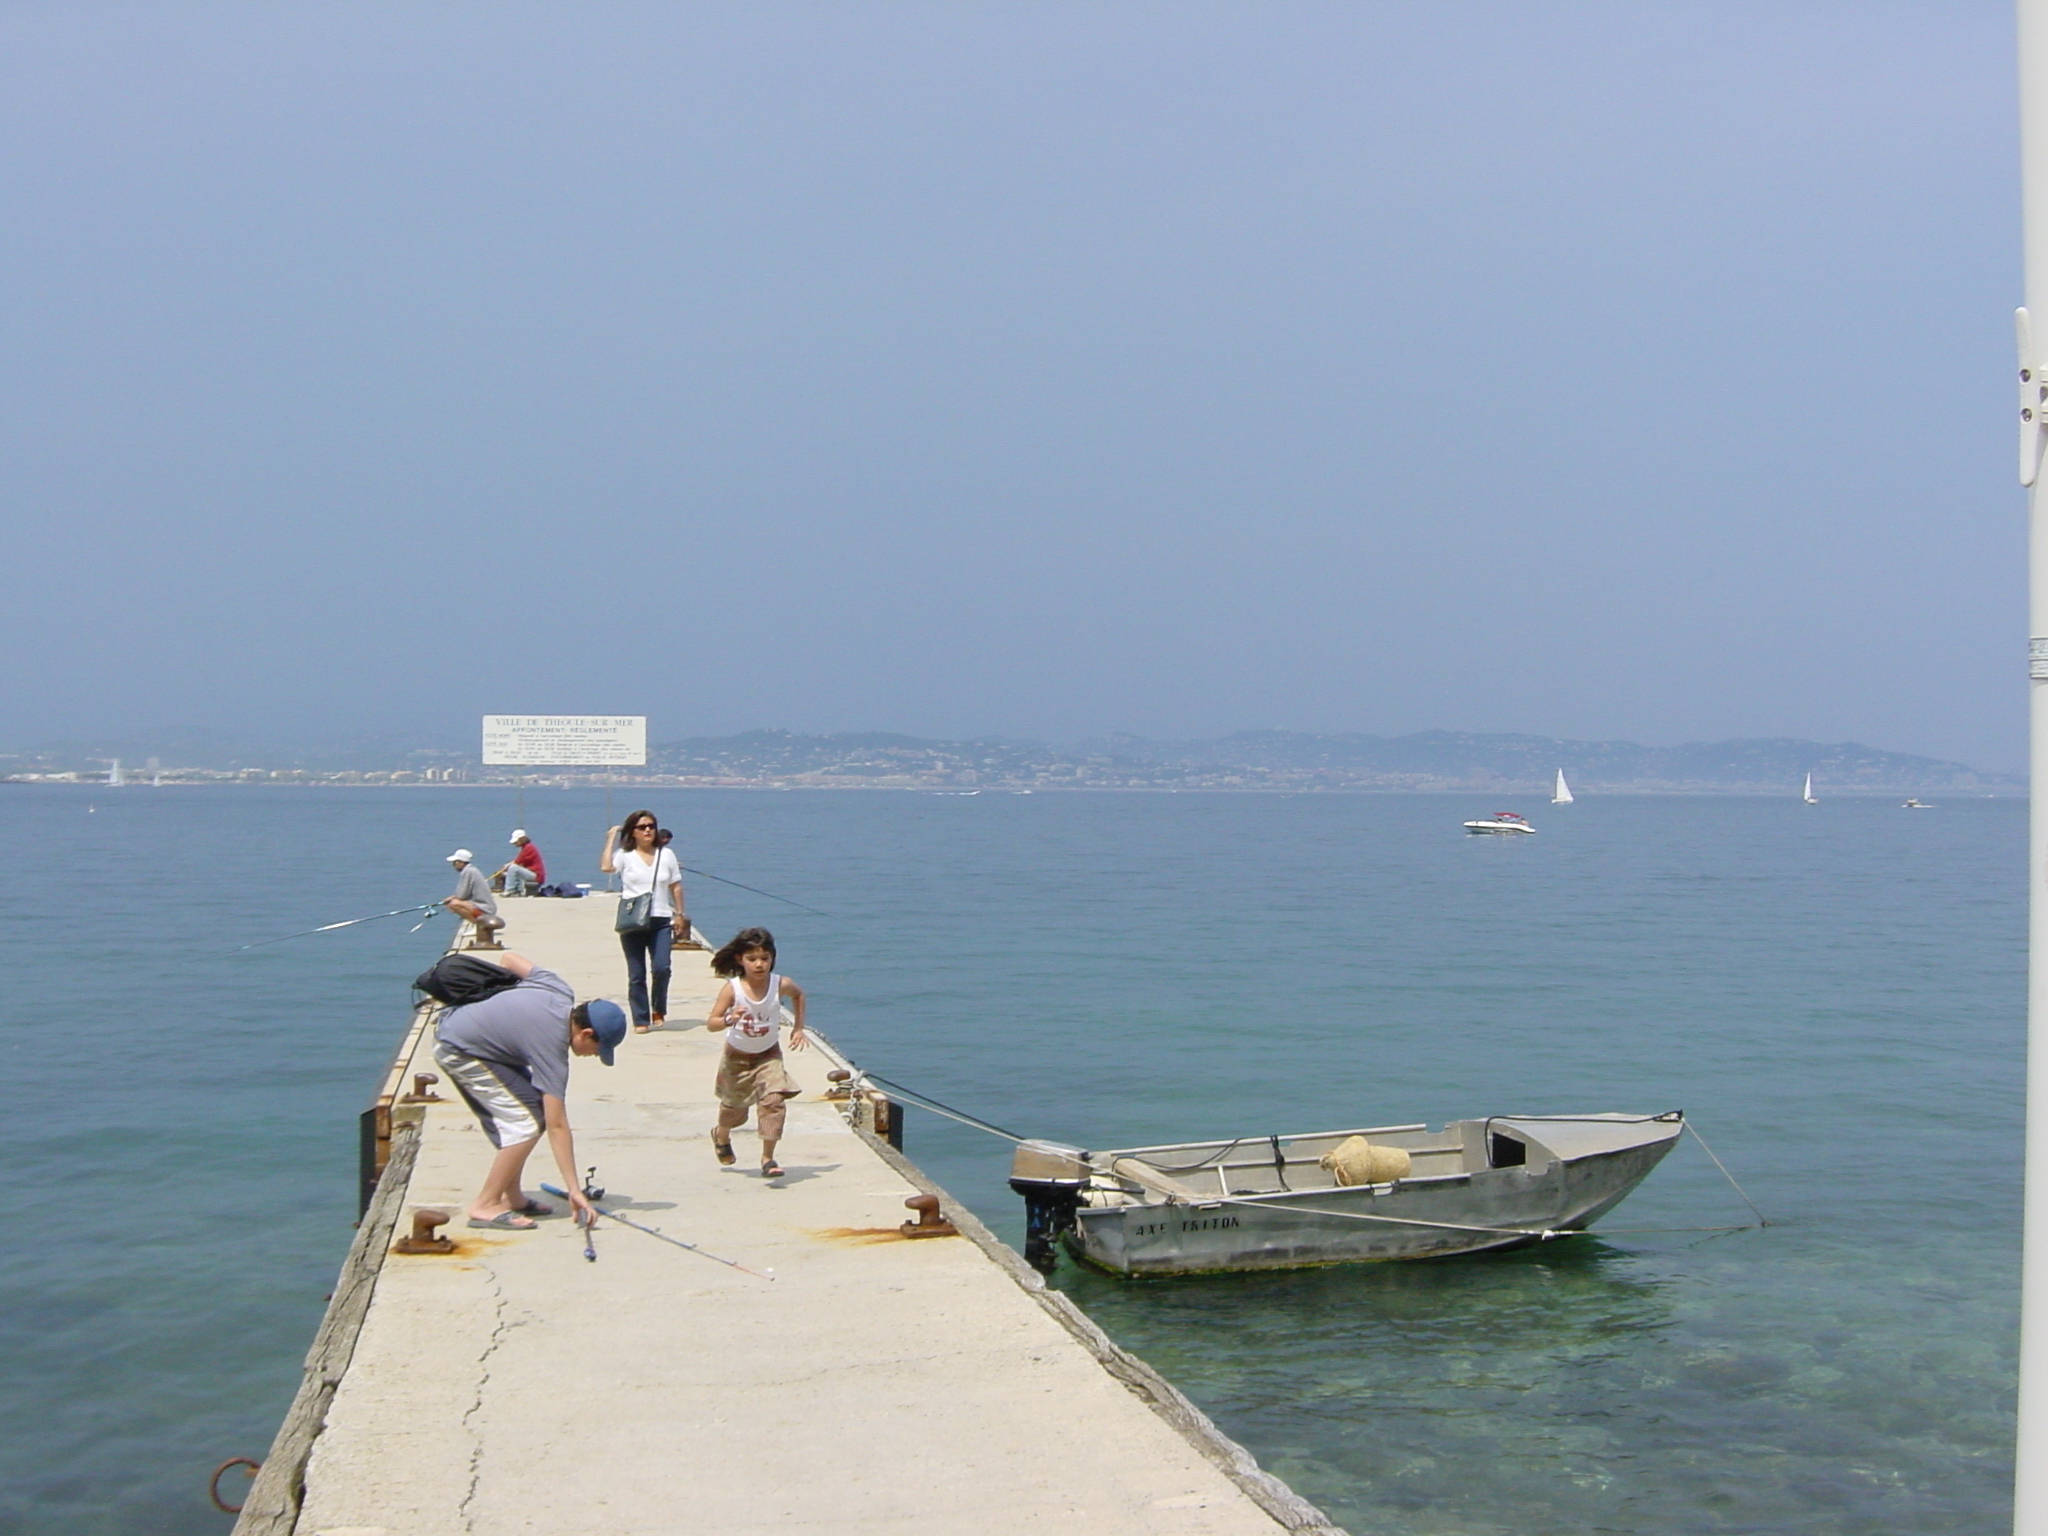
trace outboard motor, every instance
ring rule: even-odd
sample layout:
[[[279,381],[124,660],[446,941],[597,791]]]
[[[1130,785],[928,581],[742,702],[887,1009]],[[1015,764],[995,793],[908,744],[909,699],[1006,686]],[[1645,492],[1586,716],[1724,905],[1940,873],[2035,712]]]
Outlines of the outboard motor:
[[[1010,1187],[1026,1201],[1026,1261],[1044,1273],[1054,1268],[1057,1238],[1076,1226],[1076,1212],[1092,1173],[1086,1151],[1045,1140],[1024,1140],[1015,1149]]]

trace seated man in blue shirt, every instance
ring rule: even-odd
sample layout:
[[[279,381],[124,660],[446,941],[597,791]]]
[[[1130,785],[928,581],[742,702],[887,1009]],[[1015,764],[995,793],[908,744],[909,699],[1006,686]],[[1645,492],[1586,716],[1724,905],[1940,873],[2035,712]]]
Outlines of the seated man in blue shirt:
[[[438,1021],[435,1060],[462,1094],[497,1151],[483,1186],[469,1210],[469,1227],[531,1230],[534,1216],[554,1214],[552,1207],[529,1198],[520,1187],[527,1158],[545,1132],[578,1222],[589,1223],[595,1212],[580,1191],[573,1138],[565,1107],[570,1055],[595,1056],[609,1067],[626,1032],[625,1012],[608,1000],[575,1003],[572,989],[562,977],[508,952],[494,962],[519,978],[517,984],[475,1002],[447,1009]]]

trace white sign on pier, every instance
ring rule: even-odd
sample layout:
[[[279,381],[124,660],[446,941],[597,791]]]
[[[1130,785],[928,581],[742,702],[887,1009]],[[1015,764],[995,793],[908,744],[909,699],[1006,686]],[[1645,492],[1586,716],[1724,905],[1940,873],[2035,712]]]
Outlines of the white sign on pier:
[[[551,716],[485,715],[482,722],[482,763],[487,766],[643,766],[646,762],[646,716]]]

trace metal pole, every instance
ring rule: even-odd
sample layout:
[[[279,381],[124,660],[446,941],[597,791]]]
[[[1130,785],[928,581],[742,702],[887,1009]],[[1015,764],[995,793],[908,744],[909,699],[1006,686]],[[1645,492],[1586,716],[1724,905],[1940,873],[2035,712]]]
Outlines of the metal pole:
[[[2048,1536],[2048,511],[2039,481],[2048,386],[2040,377],[2037,332],[2048,341],[2048,0],[2017,0],[2025,307],[2019,315],[2020,480],[2029,487],[2030,789],[2028,872],[2029,936],[2027,1119],[2024,1156],[2023,1265],[2014,1527],[2019,1536]]]

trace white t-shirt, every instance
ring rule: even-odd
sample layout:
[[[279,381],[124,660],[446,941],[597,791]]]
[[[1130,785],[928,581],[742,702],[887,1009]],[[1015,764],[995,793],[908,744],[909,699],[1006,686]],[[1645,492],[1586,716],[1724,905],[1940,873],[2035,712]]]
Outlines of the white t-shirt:
[[[758,1001],[750,996],[744,978],[735,978],[732,983],[734,1001],[727,1013],[727,1044],[733,1051],[756,1055],[773,1049],[779,1044],[782,1012],[781,976],[770,974],[766,997]]]
[[[670,897],[670,885],[680,883],[680,867],[672,848],[661,848],[651,865],[634,849],[614,851],[612,863],[621,880],[621,896],[631,898],[653,891],[652,915],[659,918],[671,918],[676,915]]]

